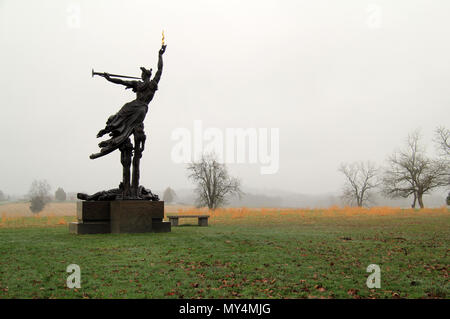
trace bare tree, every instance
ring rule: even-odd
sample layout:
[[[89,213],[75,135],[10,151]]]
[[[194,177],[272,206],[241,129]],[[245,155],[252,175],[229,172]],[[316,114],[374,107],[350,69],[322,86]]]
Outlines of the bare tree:
[[[163,201],[169,203],[170,203],[174,202],[176,198],[176,194],[174,190],[169,187],[167,187],[163,194]]]
[[[343,173],[346,179],[343,189],[342,199],[351,205],[355,205],[361,207],[370,201],[371,191],[378,185],[377,176],[378,169],[374,163],[367,161],[369,162],[357,162],[349,164],[347,163],[342,163],[338,170]]]
[[[427,156],[424,148],[421,144],[421,133],[417,130],[408,135],[405,148],[390,155],[388,159],[388,167],[385,169],[382,180],[383,186],[383,193],[391,198],[400,197],[407,198],[412,195],[413,199],[412,207],[415,208],[417,200],[420,208],[424,208],[423,195],[429,193],[431,190],[448,185],[449,181],[449,170],[445,160],[441,159],[432,159]]]
[[[58,201],[65,201],[67,199],[67,195],[63,188],[59,187],[55,192],[55,199]]]
[[[51,188],[47,181],[43,180],[34,180],[30,188],[29,195],[31,201],[30,210],[34,213],[38,213],[43,210],[43,209],[48,202],[50,202],[50,194],[49,192]]]
[[[209,154],[207,155],[203,155],[200,161],[191,163],[188,165],[189,177],[196,185],[195,191],[197,196],[196,203],[198,207],[206,206],[210,209],[214,210],[222,205],[226,204],[228,196],[235,195],[241,196],[243,194],[240,188],[241,183],[239,179],[229,176],[225,165],[218,162],[214,154]]]
[[[447,167],[450,167],[450,130],[444,127],[444,126],[440,126],[435,130],[435,134],[434,141],[436,144],[439,154],[443,160],[447,161]],[[446,199],[446,204],[450,206],[450,191]],[[450,179],[448,184],[449,186],[450,184]]]
[[[435,131],[435,136],[434,140],[442,156],[450,157],[450,130],[442,126],[439,126]]]

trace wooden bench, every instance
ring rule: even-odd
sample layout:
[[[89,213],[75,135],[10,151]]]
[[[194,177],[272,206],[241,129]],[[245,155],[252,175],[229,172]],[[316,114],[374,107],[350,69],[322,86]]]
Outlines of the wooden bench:
[[[172,226],[178,226],[179,224],[179,218],[198,218],[198,225],[201,226],[208,226],[208,218],[211,216],[207,215],[168,215],[169,220]]]

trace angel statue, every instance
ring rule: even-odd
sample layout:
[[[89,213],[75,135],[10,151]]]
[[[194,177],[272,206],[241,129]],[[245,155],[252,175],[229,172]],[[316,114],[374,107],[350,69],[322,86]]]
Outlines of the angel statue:
[[[107,121],[105,127],[98,132],[97,139],[109,133],[109,139],[103,141],[98,144],[101,149],[98,153],[90,155],[90,159],[95,159],[108,154],[118,149],[121,153],[121,163],[123,167],[123,179],[118,189],[100,192],[90,196],[82,193],[77,194],[79,199],[92,200],[131,199],[136,199],[159,200],[158,196],[152,194],[150,190],[146,189],[139,185],[140,171],[140,161],[145,145],[146,136],[144,130],[144,120],[148,111],[148,105],[157,91],[163,68],[163,56],[167,46],[163,44],[158,55],[158,69],[152,79],[152,69],[140,68],[141,72],[141,80],[126,80],[120,79],[117,77],[128,78],[134,77],[116,75],[107,73],[92,73],[104,77],[107,81],[125,86],[125,89],[132,89],[136,94],[136,98],[122,106],[122,108],[115,114],[110,116]],[[134,146],[131,141],[131,135],[133,135]],[[130,171],[132,165],[132,174],[130,177]]]

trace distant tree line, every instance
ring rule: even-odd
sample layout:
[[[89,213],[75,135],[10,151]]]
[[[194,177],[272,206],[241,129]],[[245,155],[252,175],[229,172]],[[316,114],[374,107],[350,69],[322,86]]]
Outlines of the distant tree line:
[[[338,170],[346,177],[342,195],[343,202],[361,207],[371,202],[371,196],[376,189],[380,190],[383,195],[389,198],[407,198],[412,197],[412,209],[418,204],[420,208],[424,208],[423,195],[428,194],[435,189],[450,186],[450,131],[444,127],[438,127],[435,132],[434,141],[439,154],[435,159],[428,156],[422,141],[419,129],[408,135],[404,147],[388,156],[385,167],[378,167],[371,162],[342,163]],[[450,192],[445,201],[450,206]]]
[[[435,159],[427,155],[419,130],[410,133],[401,149],[397,150],[388,156],[384,167],[379,167],[372,161],[348,163],[342,163],[337,170],[344,175],[345,179],[341,197],[343,201],[351,205],[362,207],[371,203],[374,192],[378,190],[385,196],[389,198],[407,198],[412,197],[411,207],[415,208],[418,203],[420,208],[424,208],[423,196],[435,189],[450,186],[450,130],[442,126],[435,129],[434,140],[439,155]],[[206,154],[197,162],[193,162],[188,165],[189,179],[195,183],[196,203],[198,207],[205,206],[213,210],[226,204],[230,196],[236,195],[240,198],[243,194],[240,179],[229,176],[226,165],[218,162],[215,154]],[[51,187],[46,180],[34,180],[29,190],[30,209],[34,214],[42,211],[47,203],[51,201],[50,192]],[[173,203],[176,199],[176,192],[168,186],[163,195],[163,200],[168,203]],[[58,202],[67,200],[67,193],[60,187],[55,192],[54,197]],[[0,201],[6,200],[5,194],[0,190]],[[450,191],[445,201],[450,206]]]

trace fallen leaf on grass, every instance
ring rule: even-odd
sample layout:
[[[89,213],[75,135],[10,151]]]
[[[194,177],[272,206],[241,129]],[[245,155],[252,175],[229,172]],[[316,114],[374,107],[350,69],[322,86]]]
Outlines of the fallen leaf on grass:
[[[315,287],[314,288],[318,290],[320,292],[325,292],[326,290],[327,289],[320,285],[315,285]]]
[[[357,289],[352,289],[354,288],[350,289],[347,291],[347,293],[348,295],[353,296],[357,295],[359,290]]]

